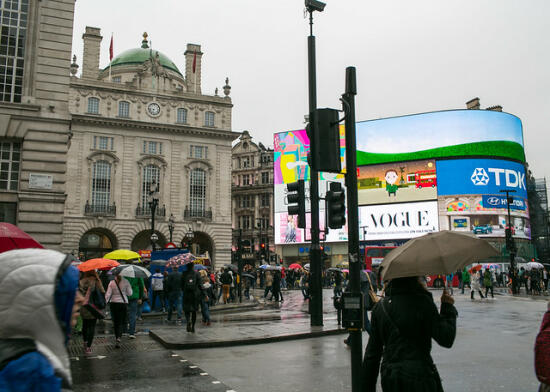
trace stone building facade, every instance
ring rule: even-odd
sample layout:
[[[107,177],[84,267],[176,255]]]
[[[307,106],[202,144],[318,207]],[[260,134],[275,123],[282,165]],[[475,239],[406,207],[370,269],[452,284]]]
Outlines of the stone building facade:
[[[208,253],[216,264],[229,263],[231,255],[231,142],[239,136],[231,130],[232,105],[228,79],[223,87],[223,96],[202,94],[201,87],[202,54],[200,45],[188,44],[185,54],[185,70],[183,75],[173,61],[160,52],[150,48],[145,33],[141,46],[116,55],[105,69],[99,67],[101,35],[99,28],[87,27],[83,35],[84,49],[81,77],[77,77],[79,67],[75,58],[71,64],[70,93],[70,112],[72,116],[72,137],[68,157],[67,184],[67,200],[65,209],[63,249],[67,252],[78,252],[85,258],[100,256],[112,249],[122,248],[140,250],[151,248],[151,200],[158,200],[155,217],[156,248],[162,247],[170,240],[169,219],[175,222],[171,241],[180,246],[186,233],[193,231],[193,253]]]
[[[274,209],[273,188],[273,150],[267,148],[261,143],[255,144],[248,131],[244,131],[236,144],[232,147],[232,200],[233,222],[233,248],[236,249],[240,237],[244,246],[243,259],[250,264],[264,260],[274,259],[274,247],[273,214]]]
[[[47,248],[60,249],[62,240],[63,215],[66,191],[67,150],[70,137],[69,88],[69,70],[73,29],[74,0],[50,0],[44,1],[21,0],[0,2],[0,30],[0,221],[13,223],[31,235]]]

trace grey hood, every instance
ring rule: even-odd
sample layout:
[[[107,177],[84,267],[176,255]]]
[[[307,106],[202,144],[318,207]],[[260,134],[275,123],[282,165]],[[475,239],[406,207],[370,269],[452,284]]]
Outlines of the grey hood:
[[[53,250],[37,249],[19,249],[0,253],[0,339],[8,339],[21,338],[34,340],[38,350],[48,359],[58,375],[63,378],[68,384],[72,384],[68,354],[65,342],[66,335],[56,313],[54,294],[59,275],[67,266],[66,255]]]

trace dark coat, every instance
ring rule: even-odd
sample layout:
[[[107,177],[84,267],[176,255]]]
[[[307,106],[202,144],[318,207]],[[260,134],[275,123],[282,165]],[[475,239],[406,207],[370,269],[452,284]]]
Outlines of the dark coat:
[[[169,295],[176,294],[181,294],[182,290],[182,274],[179,272],[171,272],[166,279],[164,284],[164,288],[165,292]]]
[[[201,278],[198,272],[191,269],[184,273],[182,277],[183,297],[183,312],[195,312],[199,310],[199,305],[202,295],[201,282]],[[186,288],[185,281],[193,274],[195,281],[193,288]]]
[[[456,335],[456,321],[457,313],[453,304],[441,303],[441,312],[439,313],[430,293],[411,278],[393,280],[386,291],[386,298],[375,306],[372,312],[372,333],[368,342],[363,362],[363,375],[364,391],[375,392],[377,379],[381,359],[381,384],[384,392],[401,391],[420,392],[443,391],[431,354],[431,338],[443,347],[451,348]]]

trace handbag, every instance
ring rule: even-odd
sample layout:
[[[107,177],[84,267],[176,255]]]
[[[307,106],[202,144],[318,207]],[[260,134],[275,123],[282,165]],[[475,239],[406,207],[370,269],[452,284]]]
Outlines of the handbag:
[[[102,296],[100,291],[95,287],[89,287],[85,297],[83,307],[91,313],[95,318],[100,319],[106,318],[102,310],[105,308],[105,300],[101,298]]]
[[[374,306],[378,303],[380,299],[373,290],[371,280],[368,272],[366,272],[367,277],[369,282],[369,293],[368,291],[370,302],[369,300],[369,305],[367,306],[367,310],[372,310]]]

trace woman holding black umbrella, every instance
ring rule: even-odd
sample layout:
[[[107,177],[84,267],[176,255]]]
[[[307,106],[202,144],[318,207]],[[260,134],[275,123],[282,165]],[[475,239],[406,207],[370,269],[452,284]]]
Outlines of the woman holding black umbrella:
[[[432,338],[441,346],[449,348],[453,345],[456,334],[456,322],[457,312],[454,306],[454,300],[445,290],[441,298],[441,308],[439,313],[430,293],[418,276],[392,279],[386,289],[386,297],[375,306],[372,312],[372,332],[369,339],[363,362],[364,391],[375,392],[380,363],[382,359],[381,376],[381,384],[384,392],[400,391],[421,392],[442,392],[443,388],[436,368],[430,355]]]

